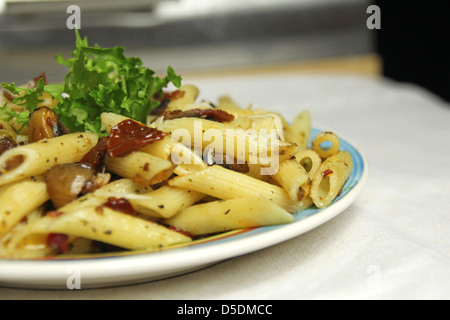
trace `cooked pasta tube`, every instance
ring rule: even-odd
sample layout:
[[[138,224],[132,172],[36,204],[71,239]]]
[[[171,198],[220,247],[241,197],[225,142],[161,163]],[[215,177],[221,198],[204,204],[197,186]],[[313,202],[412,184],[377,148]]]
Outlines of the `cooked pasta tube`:
[[[145,194],[141,194],[142,198],[137,197],[133,199],[132,196],[129,200],[135,210],[145,216],[157,218],[169,218],[177,214],[181,210],[194,204],[203,199],[205,195],[199,192],[168,186],[162,186],[162,187]]]
[[[263,173],[262,168],[260,165],[256,164],[248,164],[249,171],[246,174],[249,176],[262,181],[269,182],[272,176],[264,174],[261,173]]]
[[[31,226],[45,214],[45,206],[39,206],[32,211],[23,219],[10,230],[10,232],[0,240],[0,256],[19,259],[40,258],[50,255],[51,251],[46,244],[46,240],[44,235],[30,235],[29,231]]]
[[[308,145],[311,133],[311,122],[310,111],[305,110],[298,114],[291,125],[291,136],[292,134],[291,141],[297,144],[301,150],[306,149]]]
[[[121,179],[111,183],[109,187],[104,187],[95,191],[93,195],[107,199],[109,197],[124,198],[128,200],[135,211],[145,216],[153,218],[169,218],[173,216],[182,209],[187,207],[197,202],[203,198],[204,194],[190,190],[180,188],[172,187],[166,185],[154,190],[146,191],[138,184],[128,179]]]
[[[190,238],[178,232],[170,230],[162,225],[113,210],[107,207],[91,206],[74,211],[64,212],[57,216],[46,216],[33,225],[31,232],[41,234],[55,233],[90,239],[117,246],[122,248],[131,250],[158,249],[173,245],[191,242]]]
[[[6,151],[0,157],[0,185],[20,180],[25,178],[42,174],[57,164],[71,163],[80,161],[85,154],[98,142],[98,136],[93,133],[84,132],[82,133],[74,133],[43,140],[25,145],[21,145]]]
[[[314,137],[312,144],[312,149],[323,159],[330,157],[338,153],[340,149],[340,141],[337,135],[331,132],[321,132]],[[322,145],[326,142],[331,143],[331,147],[323,147]]]
[[[155,141],[139,149],[139,151],[147,153],[158,157],[164,159],[170,159],[174,147],[176,147],[179,143],[171,138],[171,136],[166,136],[162,139],[157,141]]]
[[[111,182],[108,184],[96,190],[92,193],[94,196],[106,198],[109,197],[120,197],[126,194],[139,194],[148,192],[154,189],[150,187],[144,187],[139,183],[131,179],[123,178]]]
[[[174,166],[171,162],[140,151],[136,151],[124,156],[116,157],[110,157],[108,154],[105,158],[105,163],[107,170],[122,177],[131,179],[145,186],[158,183],[168,178],[173,172]]]
[[[32,211],[41,205],[49,199],[46,183],[40,179],[36,180],[30,179],[10,184],[0,187],[0,238],[2,237],[26,216]]]
[[[167,108],[168,111],[179,110],[186,110],[183,108],[187,105],[193,104],[197,99],[199,94],[199,89],[195,85],[188,84],[184,85],[179,89],[177,91],[182,92],[182,93],[180,97],[176,97],[170,101],[170,102]]]
[[[307,194],[309,190],[309,185],[310,179],[304,167],[300,165],[300,163],[294,160],[287,160],[280,163],[278,172],[272,177],[287,191],[290,198],[294,201],[299,201],[303,199]]]
[[[268,113],[261,115],[254,115],[246,117],[251,121],[249,129],[260,130],[266,130],[270,132],[277,132],[278,137],[281,141],[285,141],[284,132],[283,127],[284,129],[283,122],[281,116],[275,113]]]
[[[250,199],[246,198],[238,198],[226,200],[209,202],[188,207],[172,218],[163,221],[163,223],[172,226],[196,236],[241,229],[289,223],[294,221],[293,215],[273,202],[265,199],[259,198]]]
[[[88,193],[69,203],[65,205],[58,209],[59,212],[69,212],[78,210],[85,207],[96,206],[98,206],[102,204],[106,201],[106,198],[100,196],[94,192],[95,193]]]
[[[305,149],[295,154],[294,158],[299,164],[303,166],[311,179],[313,178],[318,169],[322,162],[322,160],[318,154],[314,151],[310,149]]]
[[[331,203],[339,194],[352,171],[353,165],[353,161],[350,153],[346,151],[341,151],[337,154],[330,157],[322,163],[315,175],[312,182],[310,193],[311,198],[316,206],[319,208],[323,208],[331,204]]]
[[[287,192],[280,187],[251,177],[244,174],[229,170],[217,165],[215,165],[195,173],[177,177],[169,180],[169,185],[173,187],[178,187],[196,191],[202,193],[221,199],[244,198],[264,198],[272,201],[283,208],[291,212],[296,211],[296,202],[291,200]]]
[[[240,111],[243,109],[229,96],[220,96],[217,102],[217,107],[225,111]]]
[[[130,119],[130,118],[118,114],[107,112],[103,112],[100,117],[102,124],[107,132],[110,133],[112,127],[116,126],[118,124],[123,121]]]
[[[33,228],[38,221],[43,218],[45,211],[45,207],[39,207],[27,216],[25,221],[17,225],[11,232],[9,237],[5,237],[0,243],[0,256],[17,259],[33,259],[44,258],[54,254],[54,249],[49,245],[48,241],[47,234],[34,233]],[[69,255],[91,253],[95,245],[92,240],[78,237],[67,237],[67,250],[66,254],[71,254]]]
[[[168,135],[163,139],[152,143],[140,149],[140,151],[151,154],[160,158],[170,160],[175,166],[174,173],[180,175],[204,169],[208,166],[203,160],[202,155],[196,153],[190,148],[172,139]]]
[[[237,129],[231,125],[204,119],[192,118],[181,118],[177,119],[162,121],[155,121],[154,125],[159,130],[166,132],[170,132],[175,140],[180,139],[182,143],[193,148],[196,152],[203,151],[208,148],[213,148],[221,151],[225,150],[227,155],[234,158],[238,161],[268,165],[272,162],[275,156],[279,162],[290,158],[298,151],[298,147],[294,144],[276,140],[268,130],[265,132],[258,132],[255,130],[249,130]]]

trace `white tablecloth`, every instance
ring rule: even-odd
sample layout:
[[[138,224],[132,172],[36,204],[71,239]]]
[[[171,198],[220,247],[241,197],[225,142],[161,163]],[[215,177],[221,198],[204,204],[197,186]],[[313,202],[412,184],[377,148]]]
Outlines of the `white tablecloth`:
[[[370,177],[363,192],[351,206],[331,221],[307,233],[288,241],[263,250],[225,261],[205,269],[169,279],[138,285],[95,290],[65,291],[42,291],[0,288],[0,299],[236,299],[450,299],[450,106],[438,98],[418,87],[389,81],[350,75],[290,75],[256,77],[185,79],[185,83],[193,82],[201,88],[201,97],[212,101],[222,94],[229,94],[244,106],[252,102],[254,106],[280,111],[290,121],[301,109],[310,109],[314,122],[326,125],[358,145],[369,161]]]

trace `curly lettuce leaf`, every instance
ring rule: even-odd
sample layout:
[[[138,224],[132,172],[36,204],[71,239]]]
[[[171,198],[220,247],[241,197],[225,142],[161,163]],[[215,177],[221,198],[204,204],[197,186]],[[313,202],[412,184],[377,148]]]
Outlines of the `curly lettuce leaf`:
[[[100,115],[104,112],[110,112],[117,113],[141,122],[146,123],[150,110],[158,106],[159,102],[155,97],[162,95],[163,89],[171,83],[177,87],[181,87],[181,77],[175,74],[172,68],[168,67],[166,76],[162,78],[156,77],[154,71],[145,67],[140,59],[135,57],[126,58],[124,54],[124,48],[120,47],[111,48],[89,47],[86,38],[82,39],[76,31],[76,48],[72,53],[73,57],[67,60],[58,55],[57,59],[58,63],[69,66],[70,70],[65,79],[64,92],[68,97],[60,102],[54,110],[60,117],[62,122],[72,131],[94,131],[100,136],[107,135],[101,124]]]
[[[71,132],[84,131],[96,132],[100,137],[107,135],[101,123],[100,115],[104,112],[110,112],[117,113],[141,122],[146,123],[149,111],[159,105],[158,97],[162,97],[163,91],[170,83],[179,88],[182,80],[180,76],[176,74],[172,67],[167,67],[167,75],[162,78],[156,76],[154,71],[143,66],[141,59],[134,57],[125,57],[123,47],[102,48],[97,45],[93,47],[89,46],[87,37],[81,38],[79,31],[75,29],[76,38],[75,47],[71,54],[72,58],[64,59],[59,53],[56,57],[56,63],[69,67],[69,71],[65,77],[64,84],[52,84],[46,85],[42,79],[37,82],[36,88],[24,89],[11,84],[1,84],[4,88],[20,96],[13,101],[17,104],[22,106],[31,113],[41,101],[40,99],[42,92],[46,92],[59,101],[54,110],[59,116],[61,121]],[[0,114],[7,118],[13,115],[4,109],[0,109]],[[22,121],[26,121],[24,114],[16,116]]]

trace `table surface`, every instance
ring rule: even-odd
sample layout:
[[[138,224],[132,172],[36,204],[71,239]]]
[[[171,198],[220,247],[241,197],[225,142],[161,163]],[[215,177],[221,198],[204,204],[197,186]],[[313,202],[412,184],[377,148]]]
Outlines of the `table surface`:
[[[0,299],[251,299],[450,299],[450,240],[448,231],[450,224],[450,147],[450,105],[416,85],[395,82],[368,74],[295,72],[290,72],[271,72],[248,75],[187,76],[183,81],[196,84],[201,89],[201,97],[212,101],[222,94],[229,94],[239,103],[278,111],[290,120],[303,109],[310,110],[313,122],[323,124],[348,138],[360,148],[369,161],[370,176],[365,188],[355,202],[337,217],[317,228],[286,242],[255,252],[216,264],[207,268],[172,278],[136,285],[102,289],[61,291],[0,288]]]

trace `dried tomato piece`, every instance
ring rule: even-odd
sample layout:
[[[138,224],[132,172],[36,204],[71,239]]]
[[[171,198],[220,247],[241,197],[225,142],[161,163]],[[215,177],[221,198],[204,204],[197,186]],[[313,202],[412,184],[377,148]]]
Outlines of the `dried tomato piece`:
[[[175,227],[176,226],[169,226],[169,229],[172,231],[174,231],[179,233],[183,235],[188,237],[193,238],[193,235],[186,231]]]
[[[168,106],[170,103],[170,99],[165,99],[160,102],[160,104],[155,108],[154,108],[150,111],[150,115],[159,116],[163,114],[166,110]]]
[[[330,175],[334,173],[333,172],[331,169],[327,169],[322,173],[322,177],[325,178]]]
[[[166,99],[170,100],[170,101],[182,98],[185,94],[185,91],[181,90],[174,90],[176,91],[169,92],[165,92],[162,97],[161,100],[162,101]]]
[[[97,143],[89,152],[85,154],[83,158],[81,159],[81,163],[85,163],[89,164],[98,171],[102,171],[102,169],[104,166],[104,158],[106,154],[108,151],[108,137],[102,137]]]
[[[141,148],[146,145],[164,138],[168,134],[145,125],[136,121],[128,119],[121,122],[111,129],[108,144],[108,152],[112,157],[116,157],[128,154]]]
[[[47,245],[47,246],[53,250],[57,251],[59,253],[63,253],[67,252],[69,248],[68,239],[68,235],[64,234],[54,233],[49,233],[46,239]]]
[[[123,213],[134,216],[137,216],[137,214],[128,200],[124,198],[121,198],[109,197],[105,203],[102,205],[104,206]]]
[[[229,122],[234,120],[234,116],[222,110],[218,109],[191,109],[184,111],[179,110],[169,111],[164,113],[164,120],[169,120],[186,117],[192,117],[206,119],[214,121],[223,123],[224,122]]]

